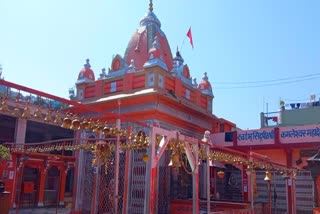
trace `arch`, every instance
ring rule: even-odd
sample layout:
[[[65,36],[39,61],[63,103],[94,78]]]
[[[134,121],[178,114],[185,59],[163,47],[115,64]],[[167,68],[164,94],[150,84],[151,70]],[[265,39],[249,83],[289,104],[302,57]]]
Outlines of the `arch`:
[[[117,71],[123,69],[124,65],[124,61],[122,57],[118,54],[113,58],[111,67],[111,71]]]
[[[188,66],[189,65],[184,65],[183,70],[183,76],[188,79],[190,78],[190,72]]]

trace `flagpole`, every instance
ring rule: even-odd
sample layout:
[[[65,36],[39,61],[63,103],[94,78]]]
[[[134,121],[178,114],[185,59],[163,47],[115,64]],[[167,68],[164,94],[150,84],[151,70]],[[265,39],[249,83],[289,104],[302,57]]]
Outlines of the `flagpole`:
[[[180,51],[182,51],[182,50],[186,37],[189,37],[189,33],[190,31],[191,39],[191,44],[193,49],[192,37],[191,32],[191,27],[193,26],[190,26],[187,34],[186,34],[180,47]]]
[[[185,34],[185,36],[182,43],[180,47],[180,52],[182,52],[182,48],[184,44],[185,40],[187,36]]]

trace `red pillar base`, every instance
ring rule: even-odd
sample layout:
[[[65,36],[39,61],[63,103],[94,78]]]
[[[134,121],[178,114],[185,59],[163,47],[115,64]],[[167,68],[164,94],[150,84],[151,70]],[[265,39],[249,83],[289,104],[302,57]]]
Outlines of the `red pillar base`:
[[[313,214],[320,214],[320,208],[313,208]]]
[[[73,211],[73,210],[69,213],[72,214],[81,214],[81,211]]]

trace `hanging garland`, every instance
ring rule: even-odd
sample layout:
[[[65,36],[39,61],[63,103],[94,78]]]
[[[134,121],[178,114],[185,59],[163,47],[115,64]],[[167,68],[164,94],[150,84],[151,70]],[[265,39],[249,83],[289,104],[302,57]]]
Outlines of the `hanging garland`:
[[[114,151],[114,145],[109,144],[111,143],[102,142],[98,142],[93,148],[94,157],[92,160],[92,166],[97,167],[99,166],[97,165],[104,165],[105,169],[105,173],[107,173],[108,165],[110,164],[108,164],[113,151]]]
[[[10,157],[10,152],[9,148],[6,147],[2,145],[0,145],[0,160],[8,160]]]

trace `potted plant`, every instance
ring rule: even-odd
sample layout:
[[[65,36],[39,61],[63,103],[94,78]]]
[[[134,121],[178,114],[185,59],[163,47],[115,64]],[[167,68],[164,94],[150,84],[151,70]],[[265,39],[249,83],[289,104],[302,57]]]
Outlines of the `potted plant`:
[[[282,100],[280,100],[280,106],[284,106],[285,104],[286,103]]]
[[[280,100],[280,108],[283,112],[285,109],[285,102],[282,100]]]

